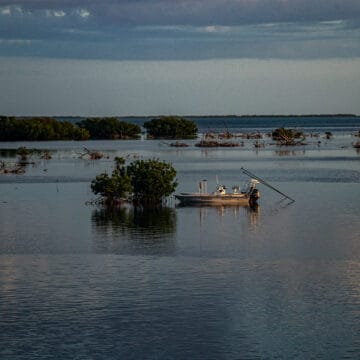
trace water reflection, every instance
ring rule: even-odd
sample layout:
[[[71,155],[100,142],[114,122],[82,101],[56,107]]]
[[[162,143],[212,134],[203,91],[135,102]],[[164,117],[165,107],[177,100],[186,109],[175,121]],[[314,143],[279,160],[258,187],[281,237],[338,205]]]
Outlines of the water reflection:
[[[175,245],[173,240],[176,229],[176,214],[174,209],[166,207],[146,208],[129,206],[118,208],[105,208],[97,209],[92,212],[91,220],[96,232],[95,241],[95,251],[103,253],[123,253],[146,254],[166,254],[173,253]]]
[[[17,149],[9,149],[1,148],[0,151],[0,157],[5,158],[15,158],[17,154]]]
[[[259,222],[260,206],[256,204],[252,206],[246,205],[219,205],[215,206],[203,205],[192,206],[198,208],[199,219],[199,223],[201,227],[208,217],[215,215],[222,218],[228,217],[237,218],[244,218],[249,219],[249,223],[252,225],[258,225]],[[178,207],[185,207],[182,205],[178,205]]]
[[[305,155],[305,150],[296,150],[282,149],[280,150],[276,150],[274,151],[275,155],[280,156],[301,156]]]

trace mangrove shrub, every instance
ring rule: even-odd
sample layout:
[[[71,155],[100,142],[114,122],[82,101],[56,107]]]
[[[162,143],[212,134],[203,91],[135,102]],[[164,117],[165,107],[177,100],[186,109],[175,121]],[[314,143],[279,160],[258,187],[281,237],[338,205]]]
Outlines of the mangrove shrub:
[[[149,160],[137,160],[131,163],[127,168],[127,172],[131,178],[133,189],[133,193],[134,199],[141,202],[156,203],[160,202],[165,197],[170,195],[175,191],[177,184],[175,179],[176,175],[176,171],[171,164],[154,159]]]
[[[278,128],[272,132],[272,138],[277,141],[279,145],[293,146],[294,145],[304,145],[305,143],[303,142],[305,138],[305,136],[303,132],[298,130],[282,128]]]
[[[275,140],[296,139],[301,138],[304,136],[304,133],[301,131],[289,128],[276,128],[272,133],[272,138]]]
[[[100,194],[104,198],[106,203],[111,204],[118,202],[118,200],[131,200],[137,203],[144,204],[159,204],[167,196],[174,192],[177,186],[176,175],[176,171],[171,164],[156,159],[144,160],[137,160],[132,162],[126,166],[124,158],[116,158],[116,164],[111,176],[105,173],[99,175],[92,181],[91,186],[92,191],[96,194]]]
[[[145,122],[143,126],[147,131],[148,136],[152,138],[182,139],[191,138],[195,138],[197,135],[197,125],[192,121],[181,117],[173,116],[165,116],[157,118]]]
[[[89,132],[92,139],[134,139],[138,138],[141,131],[141,129],[138,125],[129,123],[127,122],[121,121],[114,117],[107,118],[88,118],[77,123],[80,128],[85,129]]]
[[[91,184],[91,188],[94,194],[98,194],[105,198],[107,203],[111,203],[117,200],[125,200],[129,197],[132,192],[132,186],[130,177],[123,173],[117,169],[115,169],[110,177],[107,173],[100,174],[93,180]]]
[[[0,141],[32,141],[55,140],[85,140],[89,138],[89,134],[87,130],[79,128],[70,122],[66,121],[59,121],[50,117],[43,117],[21,118],[2,116],[0,118]]]

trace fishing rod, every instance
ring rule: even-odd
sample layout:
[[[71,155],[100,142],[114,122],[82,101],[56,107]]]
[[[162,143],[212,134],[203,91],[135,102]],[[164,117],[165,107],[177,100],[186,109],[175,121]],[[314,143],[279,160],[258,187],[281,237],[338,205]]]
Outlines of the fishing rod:
[[[268,183],[264,180],[247,170],[242,167],[241,168],[242,172],[249,176],[249,177],[253,178],[261,183],[266,186],[287,198],[293,202],[295,202],[296,201],[289,196],[285,194]]]

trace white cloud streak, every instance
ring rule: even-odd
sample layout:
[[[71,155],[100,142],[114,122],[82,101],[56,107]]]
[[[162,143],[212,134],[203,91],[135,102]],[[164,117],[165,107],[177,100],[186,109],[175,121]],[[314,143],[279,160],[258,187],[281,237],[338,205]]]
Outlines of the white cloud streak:
[[[54,11],[53,14],[55,17],[62,17],[66,16],[66,12],[62,10],[56,10],[58,11]]]
[[[78,9],[76,12],[76,14],[80,16],[82,18],[88,18],[90,16],[90,12],[86,9]]]
[[[31,9],[23,6],[17,5],[10,5],[12,6],[0,7],[0,15],[6,16],[19,15],[26,15],[30,18],[37,19],[41,19],[42,16],[49,17],[62,18],[68,15],[76,16],[82,18],[88,18],[91,14],[89,10],[85,8],[73,8],[75,9],[69,8],[70,9],[53,8],[37,9],[39,8]]]
[[[31,45],[33,42],[33,40],[27,39],[0,39],[0,44],[18,45]]]
[[[3,15],[11,15],[11,11],[10,7],[2,7],[4,8],[0,8],[0,14]]]

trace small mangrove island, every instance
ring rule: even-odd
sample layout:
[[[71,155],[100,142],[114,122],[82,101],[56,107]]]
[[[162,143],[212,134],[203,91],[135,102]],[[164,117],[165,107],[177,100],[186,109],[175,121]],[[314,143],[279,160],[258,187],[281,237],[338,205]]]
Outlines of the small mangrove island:
[[[112,117],[108,118],[104,117],[105,118],[87,118],[77,123],[80,129],[86,130],[89,134],[91,139],[107,139],[112,140],[137,139],[140,137],[141,129],[138,125],[119,120],[118,118]]]
[[[110,176],[106,173],[99,174],[91,183],[91,189],[94,194],[101,196],[103,204],[110,205],[117,205],[126,202],[143,205],[156,205],[161,204],[164,198],[172,194],[175,190],[178,184],[175,178],[177,173],[173,166],[169,163],[155,159],[141,160],[135,160],[126,166],[126,159],[122,157],[115,157],[115,168]]]
[[[148,138],[161,139],[189,139],[196,138],[198,129],[196,124],[193,120],[188,120],[184,118],[176,116],[162,116],[145,122],[143,126],[147,130],[147,134]]]

